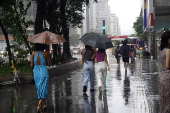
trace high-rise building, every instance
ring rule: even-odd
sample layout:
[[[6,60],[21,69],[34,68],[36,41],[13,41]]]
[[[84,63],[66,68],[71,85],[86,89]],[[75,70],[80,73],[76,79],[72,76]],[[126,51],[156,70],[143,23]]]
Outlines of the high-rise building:
[[[103,26],[103,20],[105,20],[105,25],[106,33],[109,33],[110,26],[109,25],[110,21],[109,23],[110,18],[109,14],[110,8],[108,4],[108,1],[106,0],[98,0],[98,3],[96,5],[96,20],[97,24],[96,27],[98,32],[102,33],[103,29],[102,30]]]
[[[110,23],[110,35],[115,36],[120,35],[121,34],[120,29],[119,22],[119,18],[115,15],[117,14],[111,14],[110,19],[111,20]]]
[[[90,0],[89,11],[89,28],[92,29],[96,29],[96,3],[92,0]]]

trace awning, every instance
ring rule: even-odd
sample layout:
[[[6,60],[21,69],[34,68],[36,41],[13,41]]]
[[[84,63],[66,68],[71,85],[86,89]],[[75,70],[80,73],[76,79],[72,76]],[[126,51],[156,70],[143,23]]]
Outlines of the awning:
[[[128,36],[126,35],[122,35],[124,36],[110,36],[111,39],[116,38],[128,38]]]

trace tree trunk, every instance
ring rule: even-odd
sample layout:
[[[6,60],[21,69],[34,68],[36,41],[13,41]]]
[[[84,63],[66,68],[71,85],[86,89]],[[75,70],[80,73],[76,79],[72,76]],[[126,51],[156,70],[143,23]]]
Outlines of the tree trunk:
[[[69,57],[71,57],[70,50],[69,37],[69,28],[65,28],[67,29],[64,29],[64,34],[63,35],[67,42],[64,42],[63,51],[63,53]]]
[[[5,37],[6,42],[7,46],[7,48],[9,59],[9,65],[11,65],[12,56],[9,42],[8,35],[8,34],[5,29],[2,23],[2,20],[0,18],[0,26]]]
[[[45,0],[37,0],[37,11],[35,23],[35,34],[41,33],[43,30],[43,24],[44,12],[45,2],[44,4]]]
[[[65,9],[67,1],[68,0],[61,0],[60,3],[60,16],[61,14],[60,18],[62,26],[63,36],[66,40],[68,42],[64,42],[63,51],[63,53],[69,57],[71,57],[70,51],[69,40],[69,29],[67,25],[66,14],[66,9],[65,11],[66,7]]]

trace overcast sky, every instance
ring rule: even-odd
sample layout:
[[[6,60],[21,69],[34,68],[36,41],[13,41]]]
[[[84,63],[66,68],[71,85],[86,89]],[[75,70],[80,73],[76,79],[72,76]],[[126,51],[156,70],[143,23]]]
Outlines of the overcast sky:
[[[133,28],[133,22],[137,21],[136,20],[136,16],[137,18],[140,14],[141,8],[141,0],[108,0],[109,2],[110,7],[111,9],[111,13],[115,13],[118,17],[119,18],[119,22],[121,29],[121,35],[125,35],[134,34],[135,32]]]

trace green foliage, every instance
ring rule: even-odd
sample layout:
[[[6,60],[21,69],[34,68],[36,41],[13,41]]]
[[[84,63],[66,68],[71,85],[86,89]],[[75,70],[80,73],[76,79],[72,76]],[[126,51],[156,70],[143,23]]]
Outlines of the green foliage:
[[[8,29],[8,31],[14,38],[14,42],[15,40],[18,44],[23,45],[21,44],[26,44],[26,43],[28,44],[27,40],[28,36],[26,33],[26,31],[29,26],[34,24],[34,23],[31,18],[26,17],[28,8],[31,6],[31,1],[28,0],[28,3],[25,7],[24,5],[24,1],[26,0],[4,0],[2,6],[2,13],[0,15],[2,17],[2,21],[6,29]]]
[[[80,35],[78,34],[70,34],[69,38],[70,36],[70,45],[75,46],[75,44],[79,44]]]
[[[3,67],[5,63],[5,60],[0,57],[0,67]]]
[[[29,53],[29,50],[24,50],[18,47],[20,46],[17,45],[11,45],[11,49],[14,62],[15,65],[22,65],[27,64],[31,61],[29,61],[26,59]],[[6,53],[5,51],[4,56],[7,56],[7,52]]]
[[[132,35],[129,35],[129,37],[136,37],[138,35],[134,34],[130,34]]]
[[[32,73],[32,69],[30,65],[26,64],[21,66],[16,66],[16,69],[21,71],[20,72],[20,73],[24,73],[22,74],[27,73]],[[10,66],[4,66],[0,68],[0,74],[12,74],[14,69]]]
[[[121,43],[122,42],[117,40],[115,43],[115,45],[120,45]]]
[[[133,27],[138,37],[142,40],[144,40],[143,27],[143,17],[141,15],[139,18],[138,16],[136,22],[133,23]]]

